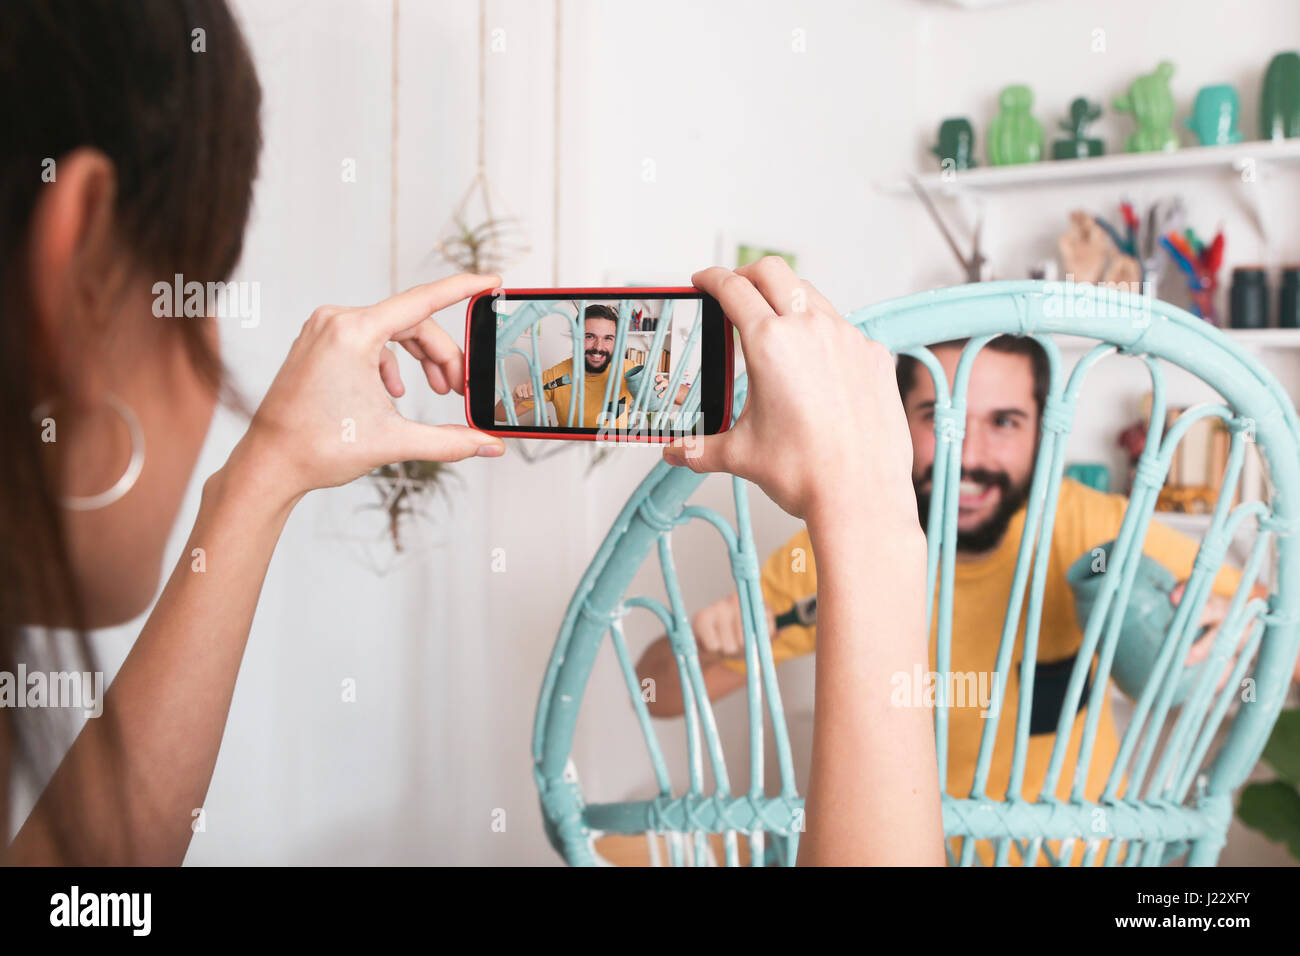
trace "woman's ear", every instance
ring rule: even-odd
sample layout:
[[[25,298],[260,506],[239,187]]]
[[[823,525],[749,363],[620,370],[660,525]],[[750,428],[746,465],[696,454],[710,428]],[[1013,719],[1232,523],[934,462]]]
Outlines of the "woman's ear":
[[[78,148],[56,161],[53,179],[42,187],[33,210],[29,231],[27,274],[38,344],[39,380],[58,390],[64,399],[79,404],[94,404],[103,388],[103,380],[94,361],[111,315],[110,300],[125,259],[119,242],[115,242],[114,219],[116,180],[114,164],[98,149]]]

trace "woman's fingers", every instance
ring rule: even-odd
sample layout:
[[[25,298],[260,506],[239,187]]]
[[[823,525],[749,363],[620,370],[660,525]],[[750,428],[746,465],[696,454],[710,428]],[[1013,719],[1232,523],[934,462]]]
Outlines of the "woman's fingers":
[[[439,366],[435,365],[426,366],[426,377],[434,391],[440,394],[446,394],[451,391],[455,390],[459,393],[463,393],[463,383],[460,388],[455,388],[451,383],[447,381],[445,374]]]
[[[401,397],[405,392],[404,384],[402,380],[396,356],[390,348],[386,346],[381,351],[379,366],[380,377],[389,394],[395,398]]]
[[[367,319],[367,326],[379,342],[397,338],[404,332],[419,324],[436,312],[479,293],[499,287],[500,277],[493,274],[484,275],[465,273],[448,277],[434,282],[416,286],[361,311]]]
[[[414,338],[404,340],[399,343],[410,355],[419,361],[430,388],[438,394],[446,394],[453,390],[463,395],[463,366],[460,374],[456,376],[455,381],[449,381],[449,374],[445,365],[440,365],[427,357],[427,353]]]
[[[692,281],[695,286],[717,299],[727,317],[739,331],[743,341],[747,329],[762,319],[774,316],[775,312],[769,303],[747,278],[723,267],[712,267],[693,274]]]
[[[442,395],[452,390],[463,395],[464,359],[460,346],[453,338],[432,319],[428,319],[394,337],[406,350],[421,362],[431,388]]]
[[[737,269],[737,273],[749,279],[772,307],[780,314],[795,314],[815,311],[832,316],[838,316],[838,311],[812,284],[799,278],[784,260],[776,256],[769,256]]]
[[[403,418],[399,420],[387,458],[394,461],[413,460],[452,462],[472,457],[497,457],[504,453],[505,447],[503,440],[465,426],[455,425],[426,425]]]
[[[798,277],[784,260],[776,256],[768,256],[739,268],[735,272],[749,280],[776,313],[783,315],[809,312],[812,306],[809,293],[809,286]]]
[[[832,316],[839,316],[838,312],[830,301],[810,282],[803,280],[803,285],[807,293],[810,308]]]
[[[670,465],[686,467],[697,473],[726,472],[734,473],[734,462],[738,460],[734,446],[742,423],[738,422],[736,427],[718,435],[693,435],[664,447],[663,457]]]

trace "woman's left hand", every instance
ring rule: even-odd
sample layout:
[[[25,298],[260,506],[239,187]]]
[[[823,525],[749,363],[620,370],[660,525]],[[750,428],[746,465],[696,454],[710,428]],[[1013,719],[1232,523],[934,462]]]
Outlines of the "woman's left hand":
[[[427,425],[403,417],[391,400],[406,393],[390,343],[398,343],[420,362],[429,386],[439,394],[464,391],[463,355],[459,346],[430,316],[440,310],[500,284],[499,276],[463,274],[415,287],[376,304],[359,308],[321,306],[307,320],[255,415],[240,448],[262,462],[270,461],[277,486],[292,498],[314,489],[345,484],[383,465],[405,460],[456,461],[473,456],[494,457],[505,452],[502,440],[463,425]]]

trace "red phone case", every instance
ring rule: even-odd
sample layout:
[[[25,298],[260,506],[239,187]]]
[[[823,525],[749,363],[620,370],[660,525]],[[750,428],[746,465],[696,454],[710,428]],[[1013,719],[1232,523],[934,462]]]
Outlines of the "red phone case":
[[[615,438],[609,435],[589,434],[562,434],[551,432],[502,431],[474,426],[471,411],[469,362],[472,319],[475,303],[483,297],[498,294],[540,294],[567,297],[613,299],[626,298],[654,298],[656,294],[671,293],[704,294],[696,287],[631,287],[627,288],[590,288],[512,289],[490,290],[479,293],[470,299],[467,309],[464,356],[465,410],[467,424],[482,432],[505,438],[536,438],[574,440],[595,440],[632,444],[668,443],[682,436],[629,434]],[[731,331],[731,324],[723,313],[725,350],[725,371],[723,416],[719,434],[731,427],[734,384],[734,335]]]

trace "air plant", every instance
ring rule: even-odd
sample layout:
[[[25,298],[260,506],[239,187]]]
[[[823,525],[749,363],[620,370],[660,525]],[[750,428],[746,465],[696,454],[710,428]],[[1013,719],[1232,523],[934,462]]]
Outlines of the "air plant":
[[[430,501],[439,493],[446,494],[449,481],[456,477],[447,464],[440,462],[413,460],[384,465],[369,474],[380,493],[380,503],[364,507],[383,509],[388,515],[388,528],[395,549],[399,554],[403,552],[402,527],[405,519],[419,516]]]
[[[464,272],[481,273],[500,272],[509,264],[528,253],[529,249],[520,220],[514,217],[491,217],[472,227],[464,218],[458,216],[453,219],[450,234],[436,244],[435,249],[441,257]]]

